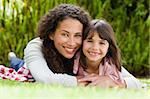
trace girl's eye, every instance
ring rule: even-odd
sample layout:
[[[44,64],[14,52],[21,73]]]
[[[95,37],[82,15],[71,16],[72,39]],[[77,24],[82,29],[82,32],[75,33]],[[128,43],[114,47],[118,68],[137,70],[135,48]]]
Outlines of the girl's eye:
[[[106,43],[102,42],[100,42],[101,45],[102,43],[102,45]]]
[[[87,42],[94,42],[91,40],[87,40]]]
[[[107,43],[107,41],[106,40],[98,42],[102,45],[106,45]]]

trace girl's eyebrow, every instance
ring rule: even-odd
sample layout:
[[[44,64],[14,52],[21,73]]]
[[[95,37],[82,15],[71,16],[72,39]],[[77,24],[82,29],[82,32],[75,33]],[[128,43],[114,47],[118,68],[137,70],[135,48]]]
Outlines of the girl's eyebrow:
[[[103,39],[99,40],[102,42],[106,42],[108,40]]]
[[[85,39],[91,40],[92,38],[93,37],[88,37]]]
[[[98,40],[101,42],[106,42],[108,40],[102,39]],[[88,37],[85,39],[92,40],[92,37]]]

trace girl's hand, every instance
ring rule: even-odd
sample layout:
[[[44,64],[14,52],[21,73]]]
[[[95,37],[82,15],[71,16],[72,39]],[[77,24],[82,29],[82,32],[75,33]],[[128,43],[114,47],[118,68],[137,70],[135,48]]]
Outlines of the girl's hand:
[[[77,81],[82,82],[91,82],[87,85],[90,86],[98,86],[104,88],[110,88],[114,87],[125,88],[124,84],[117,82],[117,83],[112,80],[109,76],[100,76],[96,74],[92,74],[88,75],[84,77],[83,77]]]
[[[78,86],[86,86],[90,83],[87,81],[81,81],[79,80],[85,77],[83,76],[76,76],[77,80],[77,81]]]

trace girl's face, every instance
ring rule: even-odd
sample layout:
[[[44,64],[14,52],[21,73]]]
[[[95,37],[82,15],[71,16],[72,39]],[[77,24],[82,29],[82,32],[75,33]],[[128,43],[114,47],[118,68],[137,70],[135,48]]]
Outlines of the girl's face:
[[[49,35],[49,38],[54,41],[55,48],[57,49],[60,54],[64,56],[64,57],[69,59],[73,57],[78,49],[80,48],[82,41],[82,34],[83,26],[81,22],[75,19],[69,18],[66,19],[60,22],[54,34],[55,35]]]
[[[101,62],[102,59],[106,56],[109,46],[109,45],[108,41],[100,38],[97,32],[94,32],[94,33],[93,37],[87,37],[83,42],[83,49],[82,49],[84,54],[86,57],[86,61],[93,62]]]

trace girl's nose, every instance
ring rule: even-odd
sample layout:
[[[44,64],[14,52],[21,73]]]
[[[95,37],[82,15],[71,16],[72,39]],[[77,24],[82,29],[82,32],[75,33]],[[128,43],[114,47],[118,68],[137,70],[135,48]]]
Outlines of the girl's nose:
[[[94,43],[92,47],[93,50],[98,50],[99,45],[95,43]]]

